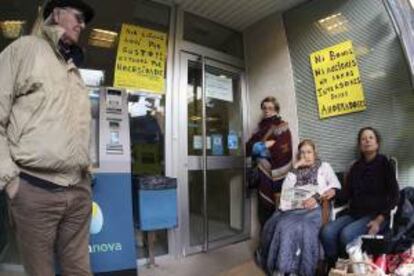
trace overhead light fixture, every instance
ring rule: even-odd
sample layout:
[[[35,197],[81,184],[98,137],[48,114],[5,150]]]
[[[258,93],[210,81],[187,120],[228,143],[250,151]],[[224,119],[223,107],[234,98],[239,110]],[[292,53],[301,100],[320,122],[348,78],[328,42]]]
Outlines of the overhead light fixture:
[[[341,16],[341,13],[336,13],[338,14],[334,14],[322,19],[318,20],[318,22],[322,24],[323,23],[333,19],[339,16]]]
[[[384,78],[388,75],[383,71],[377,71],[373,72],[369,74],[368,75],[369,78],[372,79],[379,79]]]
[[[355,45],[355,48],[356,56],[363,56],[371,52],[374,49],[370,49],[366,46],[362,45]]]
[[[111,31],[102,29],[92,29],[87,43],[93,46],[105,48],[110,48],[114,47],[116,39],[119,33]]]
[[[0,28],[4,37],[10,39],[15,39],[19,37],[22,33],[23,31],[23,27],[26,22],[21,20],[8,20],[4,21],[0,21]]]
[[[318,24],[322,29],[323,30],[333,35],[348,31],[348,20],[341,13],[337,13],[332,15],[331,15],[319,20],[318,19]]]

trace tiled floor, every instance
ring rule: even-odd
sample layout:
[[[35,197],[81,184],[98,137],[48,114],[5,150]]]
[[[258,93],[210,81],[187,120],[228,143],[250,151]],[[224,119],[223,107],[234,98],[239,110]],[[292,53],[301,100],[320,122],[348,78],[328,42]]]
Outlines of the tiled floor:
[[[158,266],[152,268],[140,267],[137,275],[142,276],[211,276],[215,275],[220,276],[265,276],[256,266],[252,258],[254,247],[253,241],[247,241],[235,244],[206,253],[202,253],[184,258],[176,259],[163,259],[159,261],[155,260]]]

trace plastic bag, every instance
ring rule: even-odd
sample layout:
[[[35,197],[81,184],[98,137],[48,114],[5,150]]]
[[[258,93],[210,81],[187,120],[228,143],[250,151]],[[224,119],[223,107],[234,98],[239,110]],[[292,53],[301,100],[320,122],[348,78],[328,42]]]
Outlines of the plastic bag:
[[[362,240],[361,238],[357,238],[346,246],[346,250],[352,262],[363,262],[370,259],[362,252]],[[362,264],[354,264],[352,265],[353,271],[354,273],[358,275],[366,275],[367,273],[367,269],[366,265]]]
[[[411,248],[402,253],[391,255],[389,256],[390,260],[391,267],[389,267],[390,271],[394,273],[393,275],[404,276],[410,276],[414,275],[414,244]]]
[[[399,276],[410,276],[414,275],[414,263],[409,263],[399,266],[398,268],[394,273],[394,275]]]

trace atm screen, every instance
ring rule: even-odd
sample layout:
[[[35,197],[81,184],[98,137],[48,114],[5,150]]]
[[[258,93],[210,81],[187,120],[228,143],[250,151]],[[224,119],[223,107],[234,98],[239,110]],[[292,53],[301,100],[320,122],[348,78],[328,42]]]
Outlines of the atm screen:
[[[109,126],[110,128],[119,129],[120,127],[120,126],[119,122],[111,121],[109,122]]]
[[[120,96],[121,96],[122,92],[121,94],[121,91],[117,90],[108,89],[107,93],[109,94],[107,95]]]

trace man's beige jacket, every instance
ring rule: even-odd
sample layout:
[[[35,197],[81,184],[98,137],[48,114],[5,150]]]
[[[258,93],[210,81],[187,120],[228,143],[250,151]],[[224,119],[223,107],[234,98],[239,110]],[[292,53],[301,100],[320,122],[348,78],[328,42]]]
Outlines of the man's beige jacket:
[[[78,70],[71,60],[65,61],[58,50],[58,42],[64,31],[59,26],[44,26],[40,35],[36,36],[32,35],[23,37],[10,44],[0,55],[0,191],[22,171],[43,179],[65,186],[78,183],[89,166],[90,120],[90,103],[87,90],[81,78]]]

